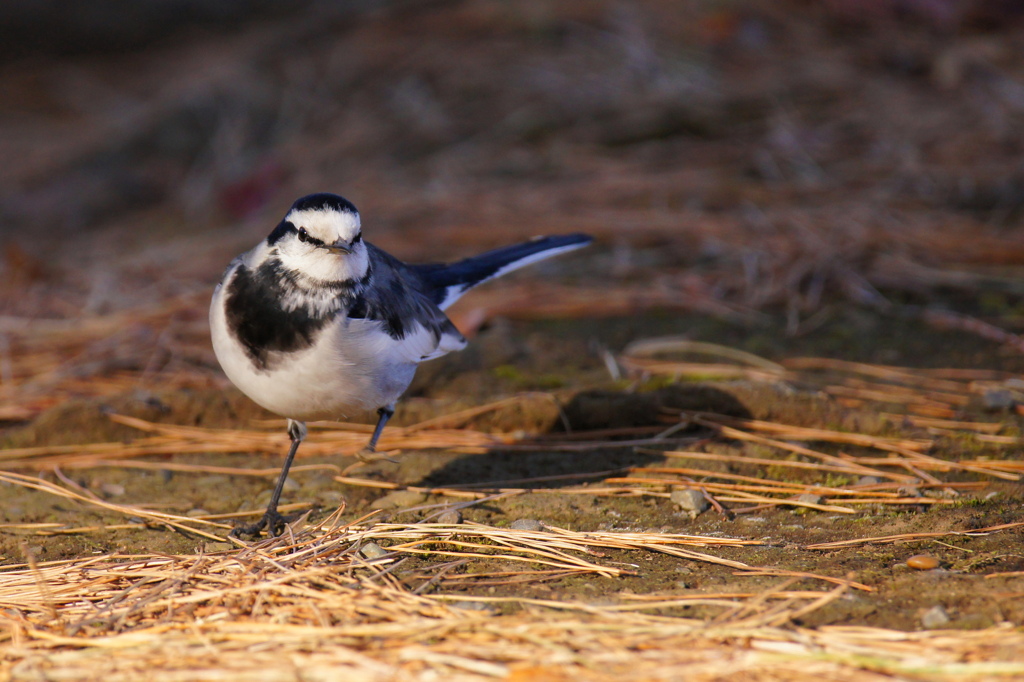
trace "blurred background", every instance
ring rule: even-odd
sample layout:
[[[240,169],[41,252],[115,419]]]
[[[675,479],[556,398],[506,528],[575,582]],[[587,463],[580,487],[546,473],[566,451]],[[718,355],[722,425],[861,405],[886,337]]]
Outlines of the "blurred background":
[[[1010,0],[675,0],[560,2],[549,0],[228,0],[212,3],[195,0],[9,0],[0,9],[0,375],[6,382],[8,416],[28,416],[50,403],[55,384],[124,372],[167,377],[182,369],[219,378],[204,334],[209,291],[230,259],[265,236],[297,196],[316,191],[340,192],[359,207],[368,239],[408,260],[444,260],[536,234],[586,230],[599,242],[579,258],[546,265],[481,293],[454,317],[468,333],[499,315],[611,317],[670,311],[710,315],[740,324],[736,339],[771,321],[771,338],[799,338],[821,326],[871,315],[849,343],[863,347],[909,313],[936,327],[966,329],[987,339],[976,359],[994,355],[1024,327],[1024,238],[1024,7]],[[13,402],[12,386],[30,380],[37,397]],[[920,360],[918,352],[888,351],[875,360]],[[659,330],[686,331],[673,317]],[[620,329],[609,343],[631,338]]]

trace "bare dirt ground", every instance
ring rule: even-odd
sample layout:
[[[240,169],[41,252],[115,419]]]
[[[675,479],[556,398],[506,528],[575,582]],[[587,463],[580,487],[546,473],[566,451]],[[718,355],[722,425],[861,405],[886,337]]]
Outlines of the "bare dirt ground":
[[[4,256],[0,269],[0,562],[0,606],[9,625],[0,675],[22,679],[88,679],[112,638],[204,621],[223,606],[232,623],[351,627],[400,621],[382,606],[351,613],[332,605],[259,615],[262,602],[202,601],[189,577],[172,579],[160,599],[184,598],[192,610],[155,613],[156,595],[117,613],[118,597],[61,587],[41,577],[94,558],[235,556],[226,532],[264,506],[286,446],[282,420],[261,411],[225,381],[209,348],[205,315],[211,287],[230,258],[263,237],[295,196],[321,190],[341,192],[359,206],[368,239],[409,261],[450,259],[538,233],[585,231],[598,237],[593,248],[492,284],[462,301],[451,316],[472,339],[468,351],[423,366],[382,445],[396,461],[356,465],[365,426],[315,426],[285,493],[300,547],[327,527],[378,528],[384,563],[366,566],[365,537],[348,543],[346,571],[369,571],[403,599],[426,598],[525,629],[566,608],[636,626],[630,638],[692,622],[714,630],[734,667],[700,667],[698,679],[771,674],[778,660],[744,659],[746,650],[782,652],[828,664],[825,679],[998,679],[1024,675],[1024,574],[1021,435],[1024,402],[1023,139],[1024,25],[1011,3],[507,3],[377,3],[355,11],[311,4],[289,16],[257,16],[232,28],[195,26],[126,53],[85,47],[64,56],[28,51],[0,65],[0,210]],[[553,638],[579,655],[550,665],[524,634],[519,653],[437,649],[416,659],[381,632],[346,630],[337,641],[366,657],[344,663],[367,678],[426,679],[425,674],[603,680],[630,659],[599,665],[599,640]],[[855,627],[887,632],[982,631],[996,647],[936,645],[917,663],[888,650],[789,649]],[[665,679],[690,644],[650,644],[668,658],[645,660],[636,641],[614,645],[637,656],[639,678]],[[564,529],[599,569],[569,563],[545,528]],[[475,527],[526,534],[528,550],[496,535],[465,546],[454,540]],[[452,510],[437,539],[412,541],[404,535]],[[659,542],[702,536],[701,557],[680,555]],[[692,514],[678,504],[688,489],[710,507]],[[266,663],[267,679],[303,679]],[[448,619],[416,601],[415,618]],[[167,665],[165,679],[188,679],[188,668]],[[274,540],[254,556],[283,557]],[[422,630],[416,646],[445,638]],[[627,620],[643,608],[661,620]]]

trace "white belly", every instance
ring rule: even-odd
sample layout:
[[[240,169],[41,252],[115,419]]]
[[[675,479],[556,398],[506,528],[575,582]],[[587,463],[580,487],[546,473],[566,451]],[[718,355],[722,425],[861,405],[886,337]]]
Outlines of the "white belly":
[[[259,405],[279,415],[300,421],[343,418],[352,414],[393,404],[412,381],[417,363],[410,360],[401,343],[382,331],[377,322],[341,317],[338,322],[322,329],[314,344],[309,348],[289,354],[271,353],[270,370],[258,370],[239,342],[229,333],[223,308],[222,287],[214,295],[210,312],[211,334],[215,353],[228,378],[244,393]]]

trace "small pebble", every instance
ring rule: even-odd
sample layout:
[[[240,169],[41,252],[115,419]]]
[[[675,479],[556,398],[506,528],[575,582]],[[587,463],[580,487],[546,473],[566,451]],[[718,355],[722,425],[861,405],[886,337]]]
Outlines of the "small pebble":
[[[195,509],[188,510],[185,515],[191,518],[206,516],[210,515],[210,511],[200,508],[193,508]]]
[[[283,485],[282,490],[285,491],[295,491],[301,489],[302,486],[295,481],[291,477],[287,477]]]
[[[921,497],[923,496],[919,488],[912,486],[901,486],[897,491],[899,495],[906,497]]]
[[[861,486],[876,485],[882,483],[882,479],[876,476],[865,475],[860,477],[857,482],[856,486]]]
[[[1001,389],[992,389],[984,392],[982,399],[985,408],[991,410],[1003,410],[1012,408],[1015,402],[1013,394],[1009,390]]]
[[[951,619],[945,610],[941,605],[935,605],[923,614],[921,618],[921,622],[924,628],[929,629],[939,628],[949,623]]]
[[[710,504],[702,492],[698,490],[690,489],[677,489],[672,492],[669,499],[683,511],[688,513],[691,517],[695,517],[710,507]]]
[[[399,490],[385,495],[379,498],[370,504],[370,509],[378,509],[382,510],[413,507],[423,503],[426,499],[426,495],[422,493],[405,490]]]
[[[369,560],[379,559],[389,554],[388,552],[377,544],[376,543],[370,542],[363,546],[359,551],[360,555]]]
[[[460,601],[452,603],[452,607],[465,610],[478,611],[492,611],[491,607],[487,604],[483,602],[467,601]]]
[[[819,505],[824,504],[825,500],[821,495],[814,494],[810,493],[806,493],[798,496],[796,500],[803,503],[811,504],[815,504]]]
[[[939,565],[939,561],[934,557],[930,555],[916,555],[907,559],[906,563],[908,567],[918,570],[929,570],[937,568]]]
[[[227,551],[237,549],[237,546],[232,543],[226,542],[210,542],[205,544],[204,548],[206,552],[214,552]]]
[[[112,483],[104,483],[100,485],[100,489],[103,494],[112,497],[121,496],[125,494],[125,488],[123,485]]]
[[[213,474],[211,475],[203,476],[196,479],[195,485],[199,487],[215,487],[219,488],[231,485],[227,475]]]
[[[316,497],[322,504],[329,506],[334,506],[339,505],[345,501],[345,495],[341,491],[335,490],[324,490],[317,493]]]
[[[457,510],[448,510],[438,515],[437,520],[438,523],[452,525],[460,524],[462,521],[462,514]]]
[[[511,523],[509,527],[513,530],[532,531],[540,531],[544,530],[544,524],[538,520],[532,519],[517,519]]]

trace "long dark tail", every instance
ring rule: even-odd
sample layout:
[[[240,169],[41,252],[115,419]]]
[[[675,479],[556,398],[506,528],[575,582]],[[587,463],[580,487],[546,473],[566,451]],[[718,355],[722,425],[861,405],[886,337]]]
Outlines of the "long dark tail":
[[[530,241],[494,250],[450,264],[410,265],[424,284],[425,290],[442,310],[454,303],[460,296],[472,287],[538,261],[581,248],[592,242],[592,237],[582,234],[573,234],[535,238]]]

